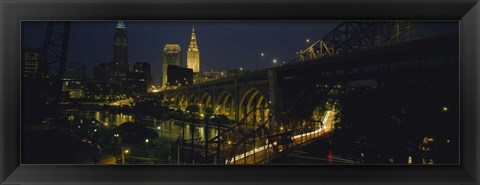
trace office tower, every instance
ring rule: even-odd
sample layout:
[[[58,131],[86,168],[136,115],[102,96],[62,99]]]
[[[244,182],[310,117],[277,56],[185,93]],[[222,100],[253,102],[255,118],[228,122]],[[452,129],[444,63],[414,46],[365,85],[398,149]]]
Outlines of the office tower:
[[[111,78],[109,82],[112,83],[121,83],[126,81],[126,74],[129,70],[130,66],[128,60],[128,45],[127,30],[125,25],[123,21],[118,21],[115,29],[114,42],[114,47],[113,66],[114,64],[113,73],[113,78]]]
[[[162,63],[162,84],[163,86],[167,86],[168,85],[168,81],[167,72],[168,65],[172,65],[181,66],[181,49],[179,45],[177,44],[166,44],[163,50]]]

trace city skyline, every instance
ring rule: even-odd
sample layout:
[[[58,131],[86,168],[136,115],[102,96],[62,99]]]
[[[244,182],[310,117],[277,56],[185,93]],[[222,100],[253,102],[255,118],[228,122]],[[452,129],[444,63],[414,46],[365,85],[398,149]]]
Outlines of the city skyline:
[[[304,32],[313,35],[312,27],[324,34],[337,23],[333,21],[329,28],[323,24],[313,24],[307,21],[292,29],[273,34],[267,31],[272,27],[282,27],[286,24],[293,24],[293,22],[282,23],[268,22],[254,22],[250,21],[240,22],[208,21],[197,21],[193,22],[185,21],[155,21],[151,22],[131,21],[123,21],[128,32],[129,52],[129,62],[131,66],[136,62],[146,62],[152,64],[152,73],[156,86],[161,84],[162,54],[164,45],[168,43],[177,43],[183,48],[188,48],[190,43],[192,27],[196,27],[196,31],[200,38],[197,42],[202,48],[201,65],[202,71],[234,69],[244,68],[252,71],[258,66],[259,69],[273,66],[273,59],[282,60],[293,59],[297,50],[307,46],[304,39],[309,39],[303,34],[299,34],[297,39],[288,39],[286,43],[298,42],[298,48],[294,50],[286,44],[282,47],[272,41],[279,40],[279,35],[285,35],[285,32],[299,32],[294,29],[309,30]],[[71,38],[67,59],[67,63],[84,63],[86,67],[86,75],[91,76],[93,67],[106,62],[112,62],[113,51],[112,42],[117,21],[96,21],[92,22],[72,21]],[[42,47],[44,37],[46,29],[46,22],[24,22],[23,42],[25,47],[38,48]],[[243,43],[248,35],[247,42],[255,38],[264,38],[265,43],[260,45],[274,45],[274,48],[265,46],[266,49],[247,47]],[[186,66],[187,53],[185,49],[182,53],[182,66]],[[273,51],[278,47],[283,48],[283,52],[275,56]],[[258,64],[254,62],[261,53],[265,55]],[[146,29],[149,34],[142,34],[142,27]],[[223,43],[228,47],[219,47],[218,43]],[[224,53],[236,56],[227,58]],[[237,53],[248,53],[241,56]],[[150,40],[148,37],[159,38]],[[157,34],[155,30],[161,30]]]
[[[179,44],[181,48],[185,48],[182,52],[182,66],[187,66],[187,49],[190,43],[192,27],[195,27],[195,31],[198,38],[197,42],[202,51],[200,67],[202,71],[216,71],[242,68],[248,70],[262,69],[275,66],[274,60],[279,63],[290,61],[296,57],[296,52],[307,47],[313,42],[321,38],[340,23],[336,21],[210,21],[124,21],[128,34],[128,52],[130,67],[136,62],[146,62],[152,64],[152,76],[155,85],[161,85],[162,63],[162,52],[165,44],[172,43]],[[85,63],[86,76],[91,76],[93,67],[106,62],[113,62],[113,42],[117,20],[113,21],[72,21],[69,46],[69,51],[67,57],[67,63]],[[22,31],[24,48],[42,48],[47,25],[46,21],[24,21]],[[424,29],[436,32],[450,31],[457,29],[457,22],[431,22],[423,25]]]

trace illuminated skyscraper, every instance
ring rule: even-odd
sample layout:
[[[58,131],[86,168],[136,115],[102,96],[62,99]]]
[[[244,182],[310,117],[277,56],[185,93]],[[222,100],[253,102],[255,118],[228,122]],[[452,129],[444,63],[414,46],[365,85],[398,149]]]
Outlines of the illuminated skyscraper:
[[[126,27],[123,21],[118,21],[115,29],[114,44],[114,51],[113,62],[115,66],[117,74],[118,73],[125,73],[129,71],[128,52],[128,45],[127,32]]]
[[[196,29],[192,28],[191,39],[187,52],[187,67],[193,69],[193,72],[200,72],[200,55],[196,39],[195,30]]]
[[[181,49],[179,45],[177,44],[166,44],[163,50],[162,63],[162,85],[165,86],[166,86],[168,81],[167,78],[167,71],[168,65],[172,65],[181,66]]]

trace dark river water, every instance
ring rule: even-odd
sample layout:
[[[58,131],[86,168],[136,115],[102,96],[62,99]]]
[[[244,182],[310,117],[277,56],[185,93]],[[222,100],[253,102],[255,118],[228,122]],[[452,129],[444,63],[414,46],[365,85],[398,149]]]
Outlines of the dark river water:
[[[138,118],[131,114],[113,113],[106,111],[99,111],[77,110],[71,111],[65,111],[66,116],[67,114],[69,119],[94,119],[103,123],[111,127],[118,126],[126,122],[138,122],[143,125],[149,128],[156,130],[160,137],[173,141],[182,136],[183,125],[181,122],[170,120],[172,121],[163,121],[148,117]],[[205,128],[201,126],[195,126],[195,139],[205,140]],[[185,124],[184,128],[185,132],[185,139],[191,138],[190,125]],[[208,139],[215,137],[217,134],[217,129],[208,129]]]

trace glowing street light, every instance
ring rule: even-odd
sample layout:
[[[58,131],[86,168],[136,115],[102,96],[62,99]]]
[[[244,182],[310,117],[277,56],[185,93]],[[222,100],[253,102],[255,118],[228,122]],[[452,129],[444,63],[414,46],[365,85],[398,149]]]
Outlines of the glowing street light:
[[[447,106],[443,106],[445,107],[442,107],[442,111],[447,112],[448,111],[448,107]]]
[[[306,41],[308,44],[310,41],[310,39],[307,38]]]
[[[125,154],[126,156],[129,152],[129,150],[128,149],[124,149],[123,144],[122,147],[122,151],[121,149],[122,153],[120,154],[122,154],[121,158],[122,156],[122,164],[125,164]]]
[[[261,53],[260,56],[264,56],[264,53]]]
[[[277,60],[275,59],[273,59],[273,63],[276,64],[277,62]]]

